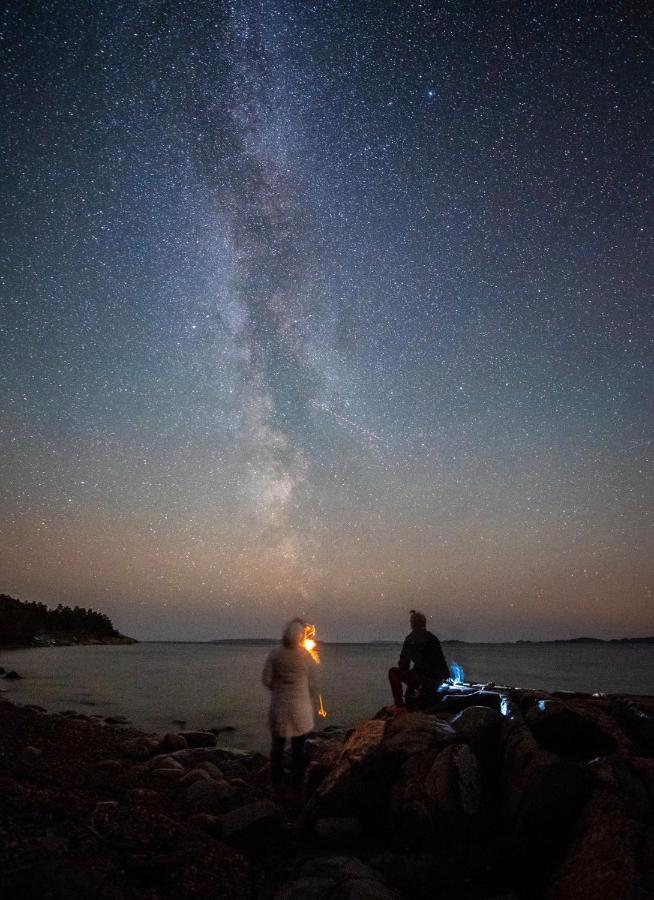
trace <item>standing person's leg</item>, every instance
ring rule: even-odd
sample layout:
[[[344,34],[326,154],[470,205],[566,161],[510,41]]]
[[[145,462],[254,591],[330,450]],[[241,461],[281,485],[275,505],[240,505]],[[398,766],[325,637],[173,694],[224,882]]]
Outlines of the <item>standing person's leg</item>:
[[[270,761],[271,759],[271,777],[273,782],[278,783],[282,781],[283,777],[283,756],[285,744],[285,738],[273,734],[272,739]]]
[[[300,787],[303,781],[305,766],[305,743],[307,734],[291,738],[291,762],[292,782],[295,787]]]
[[[393,667],[389,670],[388,675],[393,697],[393,701],[396,706],[404,706],[403,685],[403,674],[399,667]]]

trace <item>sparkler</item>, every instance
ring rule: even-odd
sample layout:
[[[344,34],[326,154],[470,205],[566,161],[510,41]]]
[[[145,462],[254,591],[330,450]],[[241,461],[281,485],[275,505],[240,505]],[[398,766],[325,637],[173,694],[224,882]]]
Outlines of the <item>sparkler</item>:
[[[320,664],[320,657],[315,638],[316,630],[315,625],[306,625],[304,639],[301,644],[304,648],[311,656],[315,663]],[[324,707],[322,695],[319,693],[319,698],[318,715],[322,718],[326,718],[328,714]]]

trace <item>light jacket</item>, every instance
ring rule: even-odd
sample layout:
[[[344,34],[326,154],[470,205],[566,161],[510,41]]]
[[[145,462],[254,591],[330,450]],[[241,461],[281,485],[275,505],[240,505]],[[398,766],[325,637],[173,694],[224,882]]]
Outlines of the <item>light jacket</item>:
[[[292,647],[282,646],[275,649],[269,654],[264,667],[262,678],[263,683],[271,692],[269,715],[270,728],[273,735],[286,738],[296,737],[305,734],[313,729],[314,725],[313,709],[317,691],[315,672],[316,664],[308,652],[302,647],[297,645]]]

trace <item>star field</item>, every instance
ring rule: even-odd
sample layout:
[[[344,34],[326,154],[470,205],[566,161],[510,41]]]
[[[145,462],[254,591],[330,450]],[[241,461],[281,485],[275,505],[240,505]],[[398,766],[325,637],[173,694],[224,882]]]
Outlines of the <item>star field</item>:
[[[2,81],[0,251],[0,569],[2,591],[22,598],[99,607],[125,632],[141,638],[201,638],[273,634],[293,614],[307,615],[326,639],[375,639],[402,634],[408,607],[424,608],[437,634],[473,640],[651,634],[653,573],[652,506],[652,18],[641,5],[600,2],[299,2],[270,0],[44,3],[6,5],[1,26]]]

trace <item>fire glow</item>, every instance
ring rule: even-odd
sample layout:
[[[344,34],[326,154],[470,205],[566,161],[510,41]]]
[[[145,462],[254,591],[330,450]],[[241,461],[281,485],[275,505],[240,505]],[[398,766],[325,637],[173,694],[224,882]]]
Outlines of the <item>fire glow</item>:
[[[315,625],[306,625],[304,638],[302,645],[306,651],[310,654],[315,663],[320,664],[320,657],[315,638],[316,633],[316,629]],[[319,698],[318,715],[322,718],[327,718],[327,712],[324,707],[322,695],[319,693]]]

